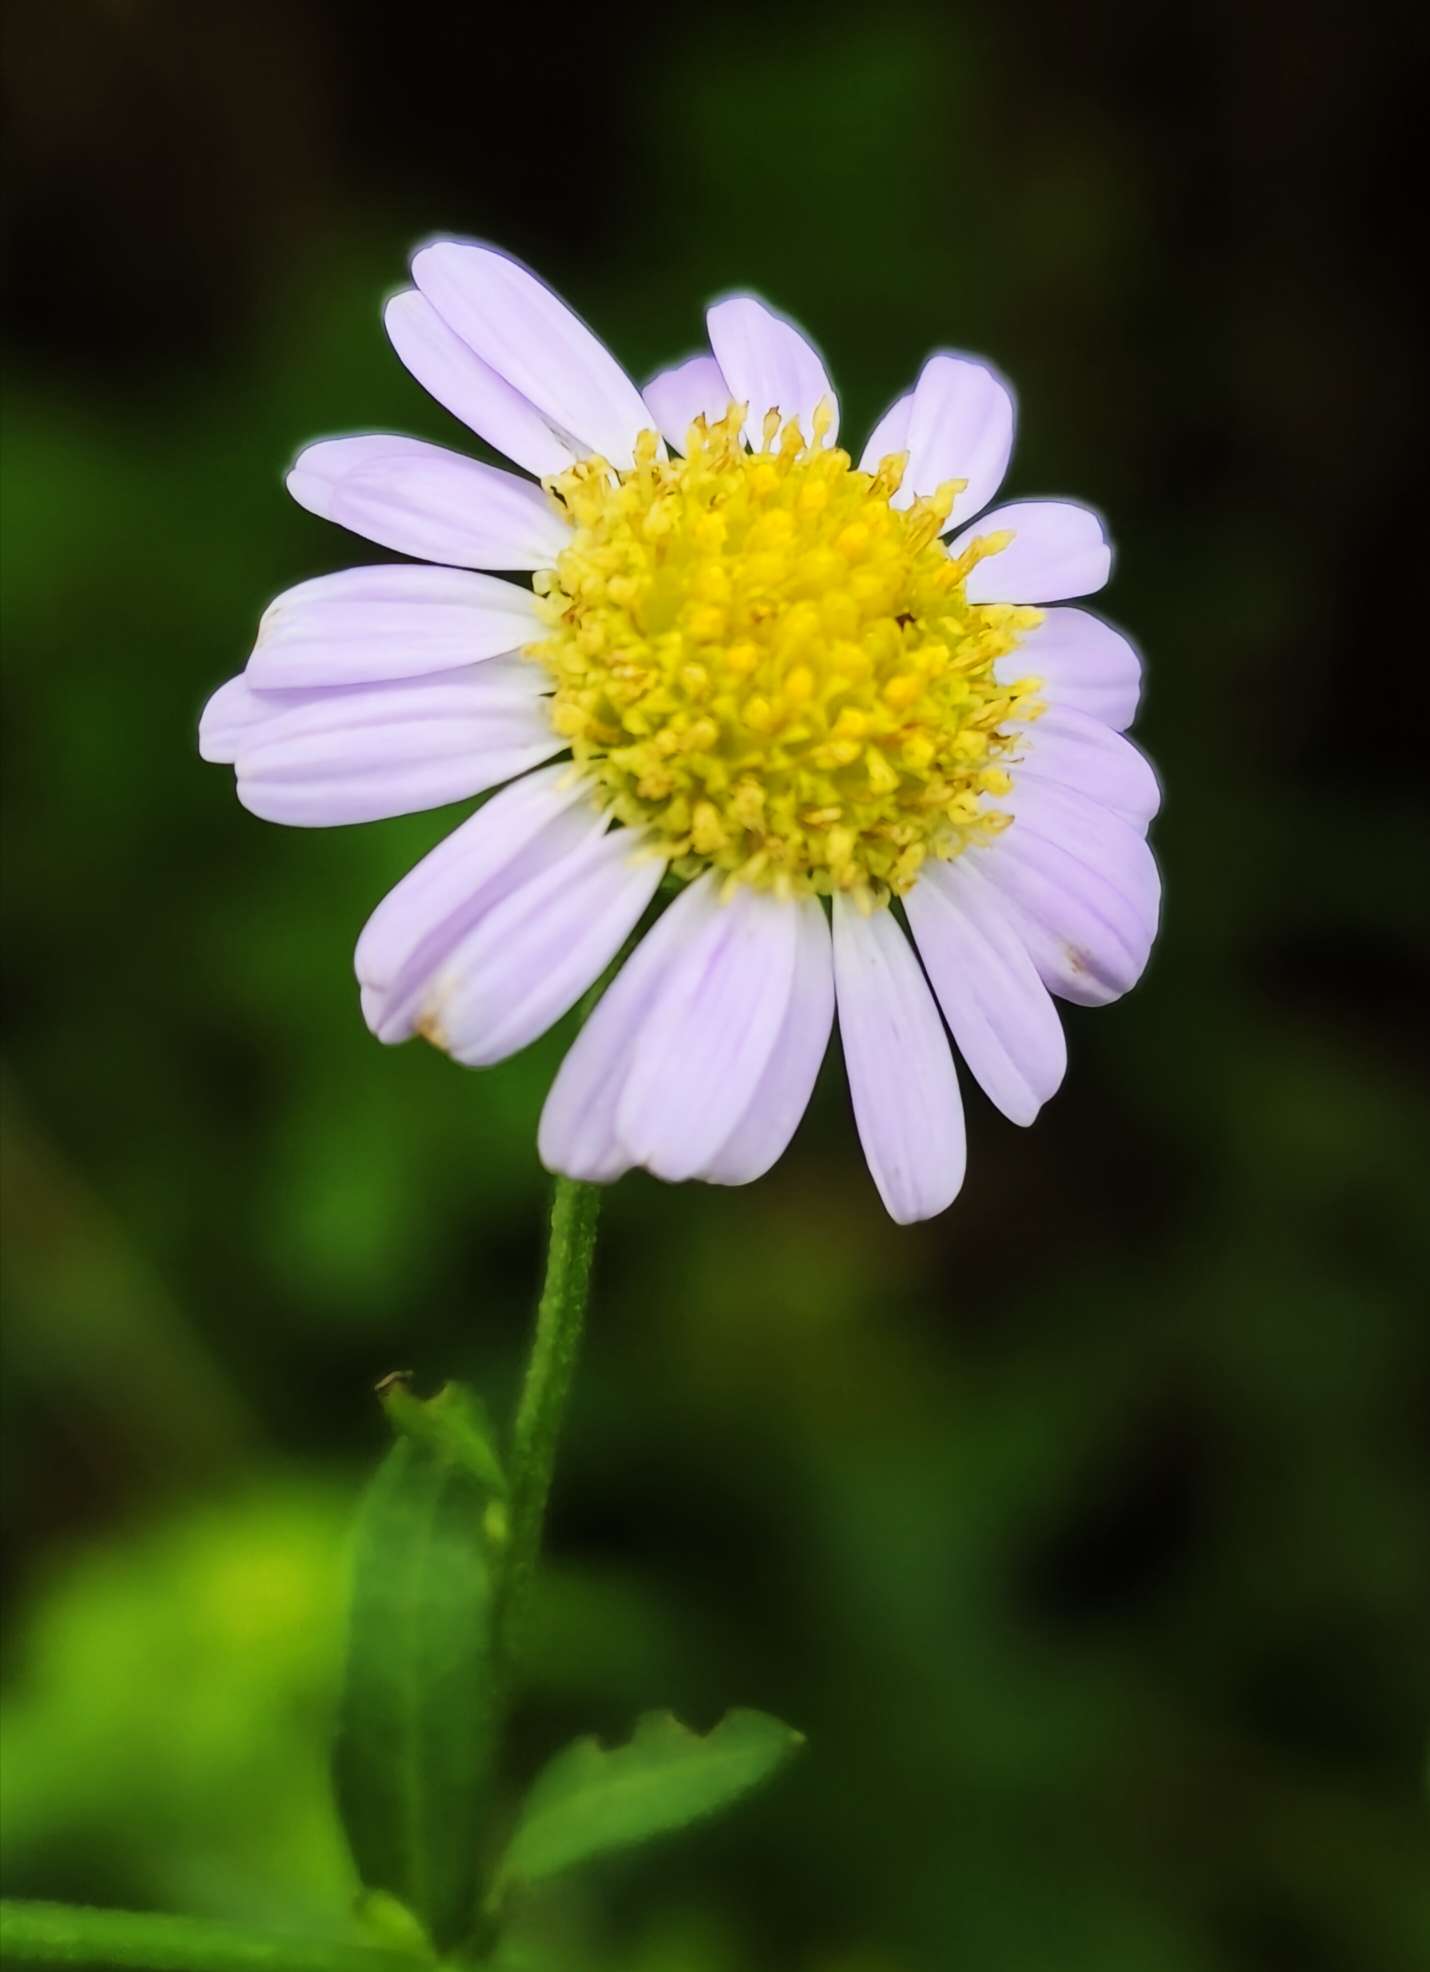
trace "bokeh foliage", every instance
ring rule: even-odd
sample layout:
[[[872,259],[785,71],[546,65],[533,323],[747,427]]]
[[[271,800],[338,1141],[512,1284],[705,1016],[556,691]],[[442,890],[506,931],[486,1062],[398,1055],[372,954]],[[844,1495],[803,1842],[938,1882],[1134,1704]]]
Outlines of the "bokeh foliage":
[[[11,9],[4,563],[7,968],[4,1841],[8,1891],[323,1924],[352,1891],[323,1796],[349,1515],[385,1435],[368,1386],[393,1366],[510,1395],[529,1313],[543,1195],[533,1127],[562,1037],[477,1077],[420,1050],[380,1051],[358,1021],[349,952],[366,911],[452,814],[323,835],[265,828],[193,753],[194,718],[277,588],[368,552],[289,505],[276,475],[304,439],[370,425],[463,442],[385,349],[377,309],[422,234],[449,228],[509,244],[567,292],[639,375],[694,346],[706,296],[752,284],[815,330],[859,429],[938,342],[990,352],[1019,385],[1024,429],[1010,490],[1076,492],[1109,513],[1123,556],[1106,604],[1149,651],[1145,741],[1165,773],[1166,933],[1145,985],[1115,1011],[1070,1014],[1070,1082],[1027,1136],[970,1093],[970,1182],[949,1216],[911,1232],[888,1226],[861,1168],[835,1062],[790,1158],[747,1193],[621,1184],[612,1200],[516,1753],[526,1775],[593,1719],[616,1738],[653,1702],[707,1725],[733,1700],[791,1719],[810,1746],[778,1790],[692,1844],[583,1878],[546,1916],[542,1949],[629,1972],[1411,1971],[1430,1949],[1423,1768],[1429,1635],[1425,1141],[1414,1099],[1426,978],[1415,894],[1414,750],[1400,709],[1381,714],[1387,515],[1408,460],[1409,302],[1371,221],[1407,128],[1369,23],[1268,10],[888,8],[592,18],[558,37],[471,8],[39,6]]]

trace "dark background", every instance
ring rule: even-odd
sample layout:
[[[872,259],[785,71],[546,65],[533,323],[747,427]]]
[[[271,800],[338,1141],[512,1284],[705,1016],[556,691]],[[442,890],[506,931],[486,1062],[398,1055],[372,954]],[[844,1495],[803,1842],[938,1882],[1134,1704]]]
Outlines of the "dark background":
[[[4,1841],[8,1890],[332,1926],[350,1890],[322,1792],[345,1523],[384,1434],[368,1386],[394,1365],[510,1395],[530,1314],[544,1192],[533,1128],[563,1037],[478,1077],[423,1049],[378,1050],[359,1022],[349,955],[366,912],[452,814],[318,835],[258,824],[193,748],[202,699],[243,662],[260,608],[281,586],[371,554],[287,501],[278,474],[306,439],[371,426],[466,442],[387,350],[378,311],[422,237],[447,230],[498,240],[544,272],[640,376],[695,347],[711,293],[753,286],[811,327],[858,433],[941,342],[989,353],[1019,384],[1023,430],[1009,491],[1073,493],[1108,513],[1121,555],[1106,605],[1148,652],[1144,741],[1164,773],[1165,930],[1147,980],[1122,1007],[1069,1014],[1069,1083],[1028,1135],[969,1092],[970,1180],[952,1212],[912,1231],[889,1225],[861,1166],[836,1055],[791,1155],[743,1193],[623,1181],[610,1200],[595,1316],[562,1471],[540,1648],[515,1754],[523,1772],[575,1729],[616,1733],[657,1703],[704,1725],[730,1701],[767,1706],[809,1733],[800,1767],[731,1821],[548,1901],[544,1965],[683,1972],[1411,1972],[1430,1956],[1423,1760],[1430,1700],[1424,1051],[1421,559],[1408,505],[1422,360],[1396,193],[1424,123],[1412,48],[1374,8],[1089,5],[613,10],[449,6],[16,4],[8,12],[5,875],[7,916]]]

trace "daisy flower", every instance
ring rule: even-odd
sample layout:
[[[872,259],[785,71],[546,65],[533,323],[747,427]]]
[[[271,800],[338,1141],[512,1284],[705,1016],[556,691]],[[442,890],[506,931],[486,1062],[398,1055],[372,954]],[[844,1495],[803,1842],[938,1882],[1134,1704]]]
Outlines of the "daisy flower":
[[[298,584],[270,605],[245,670],[213,696],[200,723],[204,758],[234,764],[240,801],[261,818],[307,827],[372,821],[500,790],[454,830],[377,907],[355,949],[363,1016],[384,1043],[421,1035],[465,1065],[491,1064],[527,1045],[572,1007],[621,953],[660,895],[674,893],[615,976],[568,1052],[543,1107],[538,1147],[549,1169],[603,1183],[638,1165],[664,1179],[746,1184],[780,1157],[807,1106],[837,1012],[857,1128],[884,1206],[901,1223],[941,1212],[963,1181],[966,1139],[950,1034],[969,1072],[1010,1120],[1026,1126],[1061,1082],[1067,1054],[1054,996],[1088,1006],[1116,1000],[1143,972],[1158,923],[1159,876],[1144,837],[1159,796],[1150,765],[1123,735],[1137,705],[1140,660],[1125,635],[1069,602],[1105,584],[1111,553],[1097,514],[1067,500],[1030,500],[992,508],[1014,441],[1014,398],[996,369],[964,354],[936,352],[854,455],[838,446],[838,404],[818,351],[792,323],[749,294],[719,300],[707,313],[708,348],[638,389],[584,323],[520,263],[486,246],[441,240],[422,249],[384,319],[397,354],[425,389],[521,472],[398,435],[331,438],[303,451],[287,481],[300,505],[414,561],[357,568]]]

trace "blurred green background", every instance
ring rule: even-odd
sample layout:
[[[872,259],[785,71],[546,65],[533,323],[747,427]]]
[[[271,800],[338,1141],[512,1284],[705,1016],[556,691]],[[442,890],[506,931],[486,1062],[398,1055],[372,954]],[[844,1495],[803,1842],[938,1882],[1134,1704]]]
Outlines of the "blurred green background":
[[[564,1036],[479,1076],[422,1049],[379,1050],[360,1024],[349,960],[366,912],[454,814],[321,834],[257,823],[193,745],[202,699],[243,662],[260,607],[287,583],[373,554],[286,500],[279,470],[314,435],[377,427],[466,442],[388,352],[378,310],[423,235],[456,230],[510,246],[573,300],[639,377],[694,347],[711,293],[751,285],[811,326],[858,433],[940,342],[989,353],[1018,383],[1023,426],[1010,491],[1075,493],[1108,513],[1122,554],[1106,605],[1148,652],[1144,740],[1165,774],[1166,929],[1147,980],[1116,1010],[1069,1013],[1069,1082],[1028,1135],[969,1090],[969,1183],[949,1215],[911,1231],[887,1223],[859,1157],[836,1056],[791,1155],[740,1193],[623,1181],[611,1197],[592,1329],[561,1471],[538,1657],[513,1752],[514,1783],[574,1730],[619,1733],[653,1704],[705,1725],[729,1702],[771,1708],[810,1735],[802,1763],[728,1823],[562,1890],[537,1915],[550,1950],[601,1972],[1409,1972],[1430,1962],[1424,1751],[1430,1708],[1430,1383],[1422,1071],[1425,976],[1414,723],[1380,672],[1420,685],[1396,500],[1416,452],[1408,409],[1421,355],[1382,191],[1410,162],[1411,77],[1371,10],[1118,6],[604,9],[563,28],[535,9],[17,3],[8,11],[4,503],[6,917],[3,1835],[7,1891],[330,1926],[351,1890],[323,1792],[347,1522],[385,1434],[369,1386],[394,1366],[510,1397],[529,1325],[545,1190],[533,1130]]]

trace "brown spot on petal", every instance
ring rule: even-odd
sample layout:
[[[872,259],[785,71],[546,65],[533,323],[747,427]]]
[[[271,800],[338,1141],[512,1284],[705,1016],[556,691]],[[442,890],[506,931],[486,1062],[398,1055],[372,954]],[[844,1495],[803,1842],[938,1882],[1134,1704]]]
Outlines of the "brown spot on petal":
[[[423,1013],[414,1025],[416,1034],[443,1053],[448,1051],[448,1041],[438,1015],[434,1009]]]

